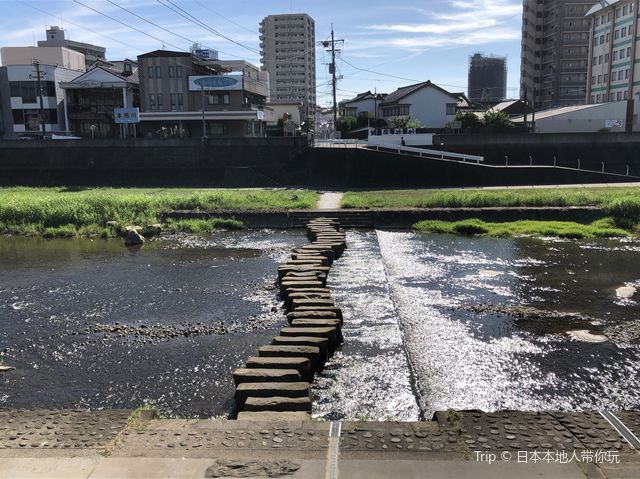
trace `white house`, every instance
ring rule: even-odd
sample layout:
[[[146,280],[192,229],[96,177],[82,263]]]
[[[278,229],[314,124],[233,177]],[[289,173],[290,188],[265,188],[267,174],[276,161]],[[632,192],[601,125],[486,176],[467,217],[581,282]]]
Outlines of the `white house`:
[[[378,107],[384,100],[387,96],[387,94],[372,93],[369,91],[361,93],[352,99],[340,102],[340,110],[342,116],[346,116],[357,117],[360,113],[365,112],[369,113],[371,117],[375,118],[379,117],[376,113]]]
[[[451,93],[430,82],[424,82],[400,88],[387,96],[379,106],[380,110],[380,117],[392,123],[393,119],[400,117],[408,117],[419,120],[425,128],[442,128],[448,123],[454,120],[457,109],[468,109],[471,103],[463,93]]]

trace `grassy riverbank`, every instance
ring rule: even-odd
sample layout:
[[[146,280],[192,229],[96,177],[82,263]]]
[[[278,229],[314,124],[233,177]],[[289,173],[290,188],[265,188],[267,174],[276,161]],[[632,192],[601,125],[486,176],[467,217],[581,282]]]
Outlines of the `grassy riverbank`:
[[[348,192],[344,194],[341,204],[342,208],[362,208],[369,209],[392,208],[434,208],[438,207],[453,208],[501,207],[580,206],[599,206],[618,210],[635,208],[640,215],[640,187],[570,187],[566,188],[491,189],[425,190],[403,190]]]
[[[318,193],[302,190],[274,189],[248,189],[244,190],[212,189],[142,189],[124,188],[120,189],[102,188],[70,189],[62,188],[0,188],[0,234],[14,234],[43,235],[47,237],[90,236],[114,236],[118,228],[107,226],[107,222],[114,221],[120,226],[133,225],[145,226],[158,223],[162,212],[170,210],[257,210],[306,209],[314,207],[318,198]],[[198,232],[219,228],[238,228],[242,224],[233,220],[211,219],[195,221],[175,221],[165,226],[176,231]]]
[[[427,220],[419,222],[414,225],[415,230],[424,232],[501,237],[528,236],[539,237],[548,236],[577,239],[590,238],[604,238],[634,236],[638,235],[637,225],[629,229],[624,229],[617,226],[616,221],[612,218],[605,218],[586,225],[572,222],[550,221],[520,221],[500,223],[487,222],[477,219],[471,219],[453,222],[434,220]]]

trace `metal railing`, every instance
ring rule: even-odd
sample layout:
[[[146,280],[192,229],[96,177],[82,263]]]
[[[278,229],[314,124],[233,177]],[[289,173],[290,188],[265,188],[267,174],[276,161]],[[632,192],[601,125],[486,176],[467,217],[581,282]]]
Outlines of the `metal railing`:
[[[352,148],[367,147],[367,140],[349,139],[314,139],[314,147],[323,148],[336,148],[334,147]]]
[[[400,154],[407,154],[413,156],[417,156],[421,158],[436,159],[450,161],[455,161],[464,163],[469,162],[479,164],[484,161],[484,156],[469,155],[444,151],[410,147],[406,146],[385,144],[379,145],[372,145],[367,148],[377,151],[391,151]]]

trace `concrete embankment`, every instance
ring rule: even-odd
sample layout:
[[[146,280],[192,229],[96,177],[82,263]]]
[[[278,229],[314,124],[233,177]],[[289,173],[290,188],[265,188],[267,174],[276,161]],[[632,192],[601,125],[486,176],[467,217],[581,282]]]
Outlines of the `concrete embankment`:
[[[291,254],[291,259],[278,267],[278,280],[281,295],[285,302],[287,326],[282,328],[279,335],[272,338],[271,344],[259,347],[257,356],[248,359],[244,368],[237,368],[233,374],[236,390],[235,397],[238,420],[310,420],[312,409],[310,385],[316,373],[320,373],[343,340],[341,331],[342,313],[331,297],[326,281],[333,262],[341,256],[346,246],[346,235],[339,230],[339,224],[335,219],[317,218],[307,221],[307,234],[312,243],[295,249]]]
[[[475,218],[490,222],[505,222],[522,220],[559,221],[571,221],[581,223],[589,223],[607,216],[607,211],[599,207],[582,206],[578,207],[496,207],[474,208],[429,208],[419,209],[341,210],[324,211],[321,213],[335,218],[344,227],[408,229],[420,220],[434,220],[457,221],[469,218]],[[166,218],[181,219],[232,218],[240,221],[250,228],[274,228],[281,229],[305,227],[306,223],[319,214],[317,212],[304,210],[278,211],[255,211],[251,212],[235,210],[190,211],[169,211],[163,215],[163,222]]]

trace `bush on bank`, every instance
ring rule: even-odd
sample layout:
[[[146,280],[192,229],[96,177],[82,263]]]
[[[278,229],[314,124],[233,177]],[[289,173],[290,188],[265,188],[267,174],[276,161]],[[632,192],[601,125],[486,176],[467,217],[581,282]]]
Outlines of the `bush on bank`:
[[[604,218],[587,225],[572,222],[550,221],[531,221],[525,220],[512,222],[498,223],[487,222],[477,219],[471,219],[452,222],[436,220],[427,220],[416,223],[413,228],[418,231],[436,233],[444,233],[462,235],[471,235],[501,237],[528,236],[539,237],[549,237],[549,236],[575,239],[625,237],[635,235],[639,231],[630,231],[618,227],[616,221],[612,218]]]

